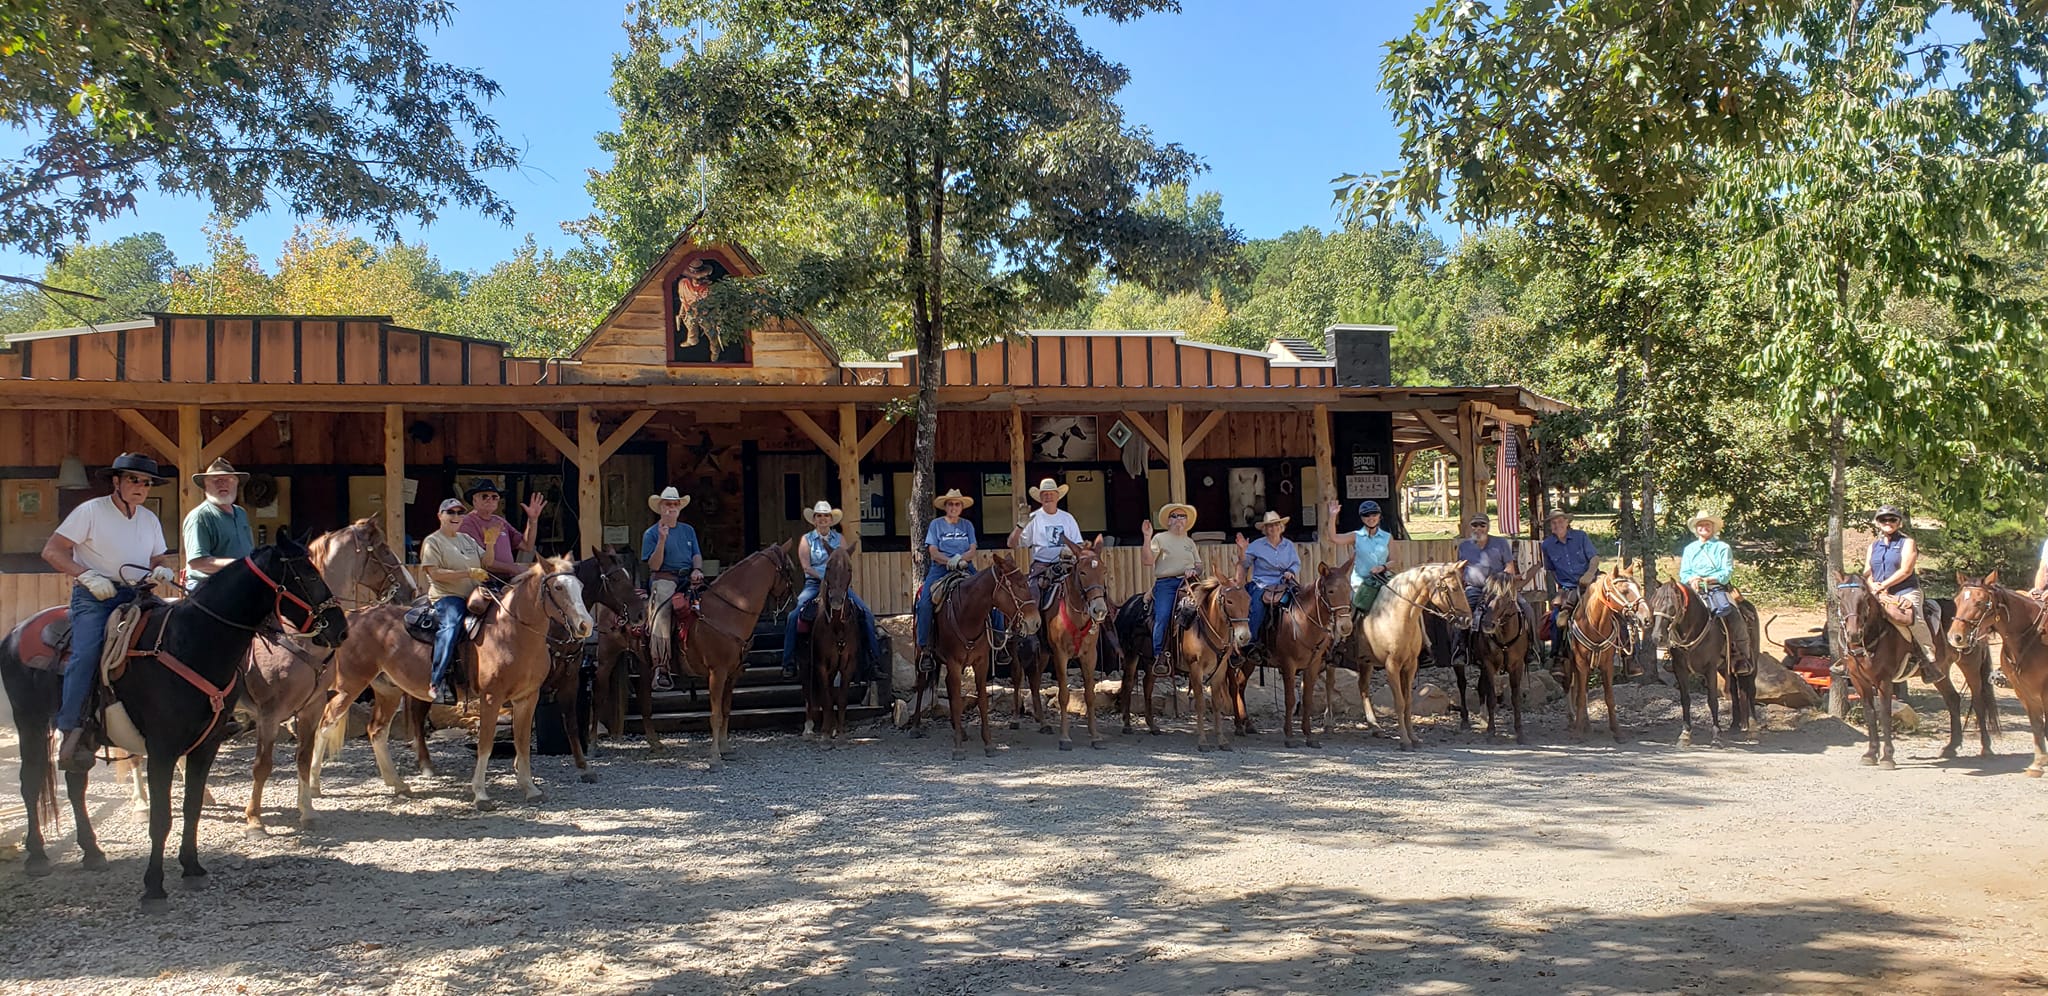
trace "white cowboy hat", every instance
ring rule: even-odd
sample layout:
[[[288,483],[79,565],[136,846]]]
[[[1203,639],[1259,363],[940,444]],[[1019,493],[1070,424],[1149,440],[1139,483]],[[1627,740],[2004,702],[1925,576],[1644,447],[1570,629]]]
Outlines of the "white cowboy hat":
[[[1711,523],[1715,533],[1721,532],[1724,524],[1720,517],[1709,512],[1701,511],[1691,518],[1688,523],[1689,527],[1695,527],[1703,522]]]
[[[827,501],[819,500],[809,511],[808,518],[814,521],[820,516],[829,516],[831,520],[831,525],[837,525],[844,519],[842,510],[832,507]]]
[[[956,487],[941,495],[937,496],[933,502],[934,508],[942,510],[948,501],[959,501],[963,503],[963,509],[972,507],[975,503],[975,498],[963,495]]]
[[[224,458],[217,458],[203,471],[190,476],[194,484],[204,487],[206,478],[218,476],[232,476],[245,481],[250,477],[249,473],[235,470],[229,461]]]
[[[1058,498],[1063,498],[1068,494],[1069,486],[1062,484],[1057,484],[1053,479],[1048,477],[1042,480],[1039,485],[1028,489],[1029,496],[1035,500],[1040,499],[1042,491],[1056,491]]]
[[[1276,525],[1285,526],[1291,521],[1291,517],[1282,516],[1273,510],[1268,510],[1256,524],[1256,528],[1263,530],[1269,526]]]
[[[1550,512],[1546,518],[1546,523],[1562,518],[1568,521],[1572,519],[1571,513],[1565,509],[1561,508],[1555,508]]]
[[[691,501],[691,496],[680,493],[677,488],[671,485],[666,487],[658,494],[650,495],[648,499],[648,507],[658,515],[660,511],[660,503],[664,501],[680,501],[685,509]]]
[[[1184,512],[1187,517],[1187,527],[1191,531],[1197,518],[1197,510],[1191,505],[1180,503],[1167,503],[1159,509],[1156,519],[1158,525],[1162,528],[1167,528],[1169,519],[1172,513],[1176,511]]]

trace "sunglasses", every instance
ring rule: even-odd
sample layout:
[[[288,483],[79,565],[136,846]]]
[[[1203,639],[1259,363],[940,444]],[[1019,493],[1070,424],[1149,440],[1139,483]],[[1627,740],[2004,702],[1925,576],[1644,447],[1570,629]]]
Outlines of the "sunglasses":
[[[1900,518],[1891,516],[1879,517],[1876,521],[1882,524],[1887,523],[1895,524],[1901,522]]]
[[[1168,520],[1177,519],[1184,519],[1188,517],[1185,513],[1176,512],[1169,515]]]
[[[148,486],[154,486],[155,480],[151,478],[132,475],[122,475],[116,479],[121,483]]]

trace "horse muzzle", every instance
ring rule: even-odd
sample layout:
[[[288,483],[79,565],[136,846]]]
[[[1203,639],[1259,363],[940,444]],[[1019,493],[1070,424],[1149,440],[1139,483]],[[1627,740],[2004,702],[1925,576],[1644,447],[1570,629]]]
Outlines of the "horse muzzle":
[[[1088,610],[1090,618],[1097,624],[1104,622],[1108,616],[1108,607],[1105,599],[1097,597],[1089,601]]]
[[[1248,624],[1244,623],[1237,623],[1232,626],[1232,638],[1235,646],[1241,649],[1248,646],[1252,643],[1252,634]]]
[[[328,607],[315,615],[312,622],[311,640],[315,645],[331,649],[339,647],[347,638],[348,626],[345,614],[337,607]]]
[[[1037,615],[1021,616],[1015,620],[1014,627],[1018,635],[1028,637],[1035,635],[1040,630],[1042,621]]]

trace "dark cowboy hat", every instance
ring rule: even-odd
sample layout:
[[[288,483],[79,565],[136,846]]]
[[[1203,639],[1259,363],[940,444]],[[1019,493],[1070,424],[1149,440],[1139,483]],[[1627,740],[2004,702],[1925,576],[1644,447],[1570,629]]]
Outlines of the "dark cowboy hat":
[[[474,507],[474,496],[479,493],[489,493],[502,495],[500,488],[493,482],[486,478],[475,478],[462,493],[464,503]]]
[[[1877,508],[1872,517],[1872,523],[1887,518],[1897,518],[1903,523],[1905,519],[1904,513],[1896,506],[1887,504]]]
[[[217,458],[203,471],[190,476],[194,484],[203,487],[207,478],[217,476],[232,476],[244,481],[248,480],[251,475],[247,472],[238,471],[224,458]]]
[[[108,477],[122,473],[131,473],[152,478],[152,486],[162,485],[168,481],[167,469],[158,464],[154,459],[138,453],[121,453],[108,467],[98,469],[97,474]]]

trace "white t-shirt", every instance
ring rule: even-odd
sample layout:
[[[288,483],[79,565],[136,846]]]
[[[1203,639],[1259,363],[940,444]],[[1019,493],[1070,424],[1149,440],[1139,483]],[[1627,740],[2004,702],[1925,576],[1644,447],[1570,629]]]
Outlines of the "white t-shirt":
[[[1042,508],[1035,510],[1023,528],[1020,541],[1032,548],[1034,562],[1046,562],[1057,559],[1066,541],[1081,542],[1082,534],[1077,522],[1071,514],[1063,509],[1049,515]]]
[[[55,530],[74,544],[73,557],[79,564],[120,582],[136,582],[156,558],[167,551],[162,527],[156,515],[146,507],[138,506],[132,516],[123,515],[110,496],[101,496],[79,504]],[[142,571],[126,565],[140,565]]]

